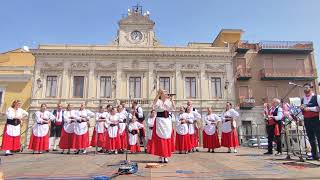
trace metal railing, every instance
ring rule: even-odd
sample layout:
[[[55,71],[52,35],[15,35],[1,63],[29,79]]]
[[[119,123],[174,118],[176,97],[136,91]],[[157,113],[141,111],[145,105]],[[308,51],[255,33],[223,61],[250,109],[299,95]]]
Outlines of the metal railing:
[[[262,49],[282,49],[299,50],[313,50],[313,43],[310,41],[261,41],[259,44],[259,48]]]
[[[246,77],[252,77],[251,70],[251,68],[237,68],[236,75],[237,78]]]
[[[264,68],[260,70],[261,77],[315,77],[315,69],[307,69],[289,68]]]

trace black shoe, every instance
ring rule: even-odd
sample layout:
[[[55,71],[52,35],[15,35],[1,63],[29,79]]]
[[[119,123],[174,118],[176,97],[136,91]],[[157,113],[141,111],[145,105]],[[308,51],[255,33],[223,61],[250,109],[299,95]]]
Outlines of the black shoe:
[[[5,153],[5,156],[9,156],[14,154],[13,153]]]
[[[277,156],[282,155],[282,152],[277,152],[275,155]]]
[[[102,149],[97,152],[101,153],[104,153],[104,150]]]
[[[318,161],[319,159],[319,157],[307,157],[306,160],[313,161]]]
[[[210,150],[209,148],[207,152],[210,152]]]
[[[211,153],[215,153],[214,149],[213,151],[212,149]]]
[[[59,151],[57,149],[53,149],[52,151]]]
[[[79,154],[80,152],[80,150],[79,150],[75,152],[75,154]]]
[[[64,154],[63,150],[60,154]]]
[[[265,153],[263,154],[265,155],[272,155],[274,153],[269,151]]]
[[[199,149],[194,150],[197,152],[200,152]]]

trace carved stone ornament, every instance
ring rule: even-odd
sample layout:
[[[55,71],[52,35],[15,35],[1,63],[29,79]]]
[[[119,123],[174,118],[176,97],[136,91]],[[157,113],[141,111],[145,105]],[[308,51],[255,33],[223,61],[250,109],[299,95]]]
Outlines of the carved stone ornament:
[[[226,70],[226,66],[224,64],[218,65],[220,64],[216,65],[206,64],[205,69],[206,67],[206,70],[210,71],[221,72],[225,72]]]
[[[44,68],[59,68],[59,67],[63,68],[63,62],[53,63],[44,62],[42,66]]]
[[[170,64],[164,64],[156,63],[155,65],[155,69],[167,70],[169,69],[173,70],[171,69],[175,69],[176,65],[174,63]]]
[[[102,70],[105,69],[111,69],[116,70],[117,67],[117,63],[112,63],[108,64],[98,63],[100,62],[96,63],[96,68],[101,70],[102,68]]]
[[[84,69],[89,67],[89,64],[87,63],[78,62],[74,62],[71,64],[71,68],[74,69]]]
[[[199,69],[199,64],[182,64],[181,69]]]

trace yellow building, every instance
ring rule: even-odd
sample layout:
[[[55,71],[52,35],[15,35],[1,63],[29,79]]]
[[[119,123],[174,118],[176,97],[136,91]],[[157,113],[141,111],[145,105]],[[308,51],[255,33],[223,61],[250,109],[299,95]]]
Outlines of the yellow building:
[[[0,133],[4,132],[3,131],[3,126],[5,123],[6,118],[5,114],[6,110],[16,98],[22,101],[22,108],[26,110],[29,109],[32,86],[33,67],[35,62],[34,57],[31,53],[23,49],[17,49],[0,54]],[[25,122],[26,126],[29,123]]]

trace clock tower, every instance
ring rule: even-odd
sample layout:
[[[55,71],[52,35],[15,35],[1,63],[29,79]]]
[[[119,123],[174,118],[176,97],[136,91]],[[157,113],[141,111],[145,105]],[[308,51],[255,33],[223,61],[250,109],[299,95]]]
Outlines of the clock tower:
[[[148,10],[144,14],[142,11],[142,7],[137,5],[138,6],[133,6],[132,9],[128,9],[128,13],[126,17],[122,18],[118,23],[119,25],[118,36],[116,42],[119,46],[134,47],[146,47],[159,46],[158,42],[155,37],[154,28],[155,23],[150,19],[149,14],[150,14]]]

